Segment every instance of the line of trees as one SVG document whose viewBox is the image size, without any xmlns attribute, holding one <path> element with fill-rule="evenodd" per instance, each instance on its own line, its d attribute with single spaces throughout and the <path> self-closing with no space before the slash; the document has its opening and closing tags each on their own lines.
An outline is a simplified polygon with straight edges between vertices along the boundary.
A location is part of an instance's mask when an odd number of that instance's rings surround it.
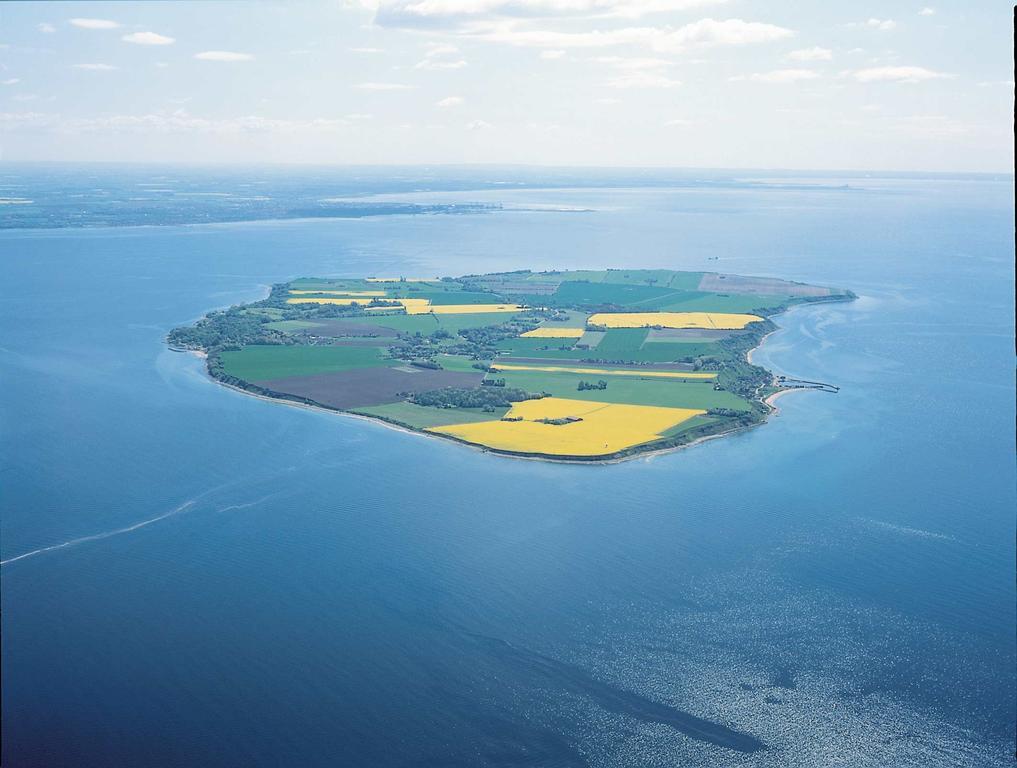
<svg viewBox="0 0 1017 768">
<path fill-rule="evenodd" d="M 499 387 L 487 387 L 465 388 L 446 387 L 413 394 L 409 400 L 419 405 L 442 408 L 477 408 L 488 410 L 509 406 L 513 403 L 542 397 L 517 388 Z"/>
</svg>

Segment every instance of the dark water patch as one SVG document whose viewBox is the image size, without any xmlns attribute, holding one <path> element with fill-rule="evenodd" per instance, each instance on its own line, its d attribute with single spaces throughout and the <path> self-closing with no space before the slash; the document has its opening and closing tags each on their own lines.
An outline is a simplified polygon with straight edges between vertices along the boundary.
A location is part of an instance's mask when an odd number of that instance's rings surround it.
<svg viewBox="0 0 1017 768">
<path fill-rule="evenodd" d="M 459 695 L 445 686 L 436 686 L 432 691 L 434 700 L 444 702 L 455 709 L 459 723 L 473 735 L 469 743 L 451 743 L 446 750 L 436 750 L 404 764 L 408 768 L 466 768 L 480 765 L 492 768 L 585 768 L 590 765 L 582 753 L 567 739 L 553 730 L 520 719 L 479 711 L 472 701 Z"/>
<path fill-rule="evenodd" d="M 786 667 L 778 670 L 771 680 L 771 686 L 791 690 L 796 689 L 796 683 L 792 671 Z"/>
<path fill-rule="evenodd" d="M 645 723 L 667 725 L 693 739 L 736 751 L 750 753 L 765 749 L 766 745 L 758 738 L 715 722 L 704 719 L 596 679 L 580 668 L 514 645 L 498 638 L 470 634 L 473 638 L 503 662 L 511 666 L 516 674 L 523 672 L 534 678 L 547 680 L 565 690 L 587 697 L 609 712 L 630 717 Z"/>
</svg>

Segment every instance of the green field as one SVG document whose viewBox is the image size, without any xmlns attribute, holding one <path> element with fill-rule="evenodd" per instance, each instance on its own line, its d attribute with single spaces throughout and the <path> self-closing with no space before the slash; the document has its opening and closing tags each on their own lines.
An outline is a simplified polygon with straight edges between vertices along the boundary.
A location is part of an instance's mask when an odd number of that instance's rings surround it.
<svg viewBox="0 0 1017 768">
<path fill-rule="evenodd" d="M 496 420 L 504 416 L 509 408 L 498 408 L 493 413 L 471 408 L 438 408 L 426 407 L 404 402 L 353 409 L 355 413 L 380 417 L 384 419 L 418 429 L 464 423 Z"/>
<path fill-rule="evenodd" d="M 515 387 L 534 393 L 545 392 L 557 397 L 597 401 L 698 409 L 721 408 L 743 411 L 749 410 L 751 406 L 749 402 L 729 392 L 713 390 L 713 380 L 693 383 L 685 383 L 679 380 L 659 379 L 642 379 L 602 374 L 549 373 L 536 371 L 498 371 L 492 378 L 505 378 L 507 387 Z M 600 379 L 608 381 L 608 389 L 578 391 L 579 381 L 594 382 Z"/>
<path fill-rule="evenodd" d="M 435 357 L 437 363 L 441 365 L 443 369 L 456 372 L 477 373 L 478 369 L 473 367 L 478 361 L 466 356 L 458 355 L 440 354 Z"/>
<path fill-rule="evenodd" d="M 652 307 L 652 311 L 707 312 L 745 313 L 760 309 L 781 307 L 793 301 L 791 297 L 778 295 L 729 295 L 698 292 L 690 292 Z"/>
<path fill-rule="evenodd" d="M 648 329 L 610 329 L 594 349 L 576 349 L 572 347 L 572 341 L 567 339 L 516 338 L 504 340 L 498 344 L 498 350 L 509 356 L 547 359 L 628 361 L 642 363 L 661 363 L 678 361 L 691 357 L 717 354 L 721 348 L 714 342 L 664 342 L 644 343 Z"/>
<path fill-rule="evenodd" d="M 590 350 L 578 350 L 572 348 L 574 340 L 569 339 L 514 338 L 499 341 L 497 346 L 500 353 L 516 357 L 553 358 L 577 360 L 588 358 L 594 353 Z"/>
<path fill-rule="evenodd" d="M 382 365 L 395 365 L 398 361 L 383 357 L 384 347 L 307 346 L 301 345 L 283 346 L 253 345 L 244 347 L 238 351 L 225 351 L 220 354 L 227 374 L 249 381 L 260 381 L 295 376 L 347 370 Z"/>
<path fill-rule="evenodd" d="M 597 354 L 608 358 L 616 355 L 623 356 L 638 352 L 643 345 L 649 330 L 645 328 L 634 328 L 632 329 L 612 329 L 608 330 L 596 348 Z"/>
<path fill-rule="evenodd" d="M 662 433 L 662 436 L 666 438 L 673 438 L 697 428 L 717 423 L 722 420 L 720 418 L 704 415 L 700 415 L 692 418 Z"/>
<path fill-rule="evenodd" d="M 595 283 L 568 281 L 561 284 L 551 298 L 554 305 L 583 306 L 596 306 L 609 305 L 630 306 L 646 300 L 668 295 L 673 292 L 668 289 L 643 285 L 599 282 Z"/>
</svg>

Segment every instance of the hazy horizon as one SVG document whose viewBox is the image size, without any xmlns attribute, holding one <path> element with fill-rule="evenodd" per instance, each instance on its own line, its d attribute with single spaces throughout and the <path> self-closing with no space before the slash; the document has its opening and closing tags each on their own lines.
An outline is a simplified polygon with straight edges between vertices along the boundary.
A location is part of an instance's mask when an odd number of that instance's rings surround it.
<svg viewBox="0 0 1017 768">
<path fill-rule="evenodd" d="M 819 178 L 828 177 L 902 176 L 913 177 L 927 176 L 938 178 L 961 177 L 1015 177 L 1014 171 L 942 170 L 880 168 L 808 168 L 753 166 L 740 166 L 617 165 L 486 162 L 433 162 L 369 163 L 335 162 L 308 160 L 279 161 L 207 160 L 197 161 L 175 160 L 160 161 L 120 160 L 51 160 L 39 159 L 35 160 L 5 160 L 0 167 L 31 166 L 67 166 L 86 165 L 97 166 L 256 169 L 294 168 L 299 169 L 387 169 L 410 168 L 461 169 L 499 169 L 622 172 L 652 171 L 661 173 L 676 172 L 725 174 L 746 172 L 782 174 L 800 174 Z"/>
<path fill-rule="evenodd" d="M 313 165 L 448 165 L 946 173 L 1012 173 L 1012 9 L 1005 5 L 899 1 L 853 6 L 798 6 L 788 0 L 401 0 L 350 0 L 332 3 L 84 2 L 7 2 L 0 9 L 0 160 L 30 162 L 152 162 Z"/>
</svg>

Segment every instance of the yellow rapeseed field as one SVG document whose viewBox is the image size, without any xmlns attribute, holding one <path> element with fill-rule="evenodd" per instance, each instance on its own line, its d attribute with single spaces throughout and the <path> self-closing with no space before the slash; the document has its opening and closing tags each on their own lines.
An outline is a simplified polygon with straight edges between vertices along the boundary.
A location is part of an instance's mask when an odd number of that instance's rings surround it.
<svg viewBox="0 0 1017 768">
<path fill-rule="evenodd" d="M 610 328 L 635 328 L 651 326 L 670 328 L 720 329 L 728 330 L 741 329 L 750 323 L 762 321 L 760 317 L 749 314 L 715 313 L 708 312 L 648 312 L 644 313 L 596 313 L 588 319 L 588 324 L 603 326 Z"/>
<path fill-rule="evenodd" d="M 522 421 L 501 421 L 477 422 L 431 428 L 427 431 L 451 435 L 468 442 L 506 451 L 564 456 L 596 456 L 609 454 L 654 440 L 666 430 L 695 416 L 705 414 L 703 410 L 607 403 L 549 397 L 515 403 L 506 417 L 522 419 Z M 542 423 L 538 419 L 557 419 L 574 417 L 582 420 L 560 426 Z"/>
<path fill-rule="evenodd" d="M 329 290 L 291 290 L 288 292 L 292 295 L 325 294 L 345 297 L 382 297 L 386 295 L 386 291 L 351 291 Z"/>
<path fill-rule="evenodd" d="M 432 305 L 428 311 L 438 314 L 465 314 L 486 313 L 519 312 L 524 311 L 526 307 L 514 304 L 461 304 L 457 305 Z"/>
<path fill-rule="evenodd" d="M 428 299 L 410 298 L 402 298 L 396 299 L 394 298 L 389 300 L 400 304 L 405 310 L 407 314 L 423 314 L 430 311 L 430 302 Z M 380 306 L 376 307 L 367 307 L 367 311 L 390 311 L 397 308 L 390 306 Z"/>
<path fill-rule="evenodd" d="M 568 328 L 549 326 L 540 327 L 522 334 L 521 337 L 528 338 L 580 338 L 586 330 L 582 328 Z"/>
<path fill-rule="evenodd" d="M 287 298 L 286 303 L 290 304 L 313 303 L 327 304 L 348 305 L 356 303 L 366 306 L 371 298 L 349 298 L 327 297 L 323 298 L 311 297 L 298 297 L 296 298 Z"/>
<path fill-rule="evenodd" d="M 553 373 L 569 373 L 662 378 L 691 379 L 715 379 L 718 374 L 711 372 L 685 372 L 642 370 L 617 370 L 598 368 L 576 367 L 563 367 L 532 365 L 507 364 L 494 361 L 492 365 L 492 370 L 503 371 L 537 371 Z"/>
</svg>

